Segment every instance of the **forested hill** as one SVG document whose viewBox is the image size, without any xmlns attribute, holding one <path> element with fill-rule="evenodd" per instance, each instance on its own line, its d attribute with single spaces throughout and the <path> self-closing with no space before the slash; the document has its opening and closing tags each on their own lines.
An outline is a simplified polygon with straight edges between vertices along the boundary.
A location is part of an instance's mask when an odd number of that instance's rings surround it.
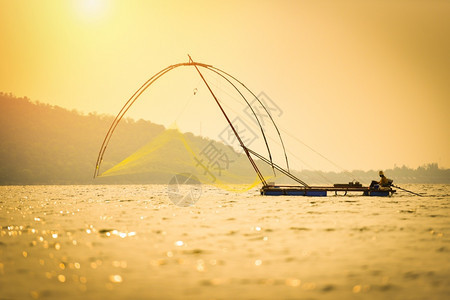
<svg viewBox="0 0 450 300">
<path fill-rule="evenodd" d="M 105 115 L 91 114 L 85 115 L 75 111 L 70 111 L 57 106 L 33 102 L 26 98 L 17 98 L 10 94 L 0 93 L 0 185 L 25 184 L 90 184 L 113 183 L 168 183 L 178 165 L 188 171 L 192 171 L 192 164 L 187 164 L 186 150 L 179 141 L 171 142 L 175 138 L 186 140 L 195 150 L 203 149 L 211 143 L 222 152 L 230 151 L 230 147 L 189 133 L 175 135 L 163 127 L 144 120 L 135 121 L 131 119 L 122 120 L 111 141 L 113 145 L 108 148 L 102 170 L 105 171 L 135 152 L 150 141 L 163 140 L 169 141 L 165 148 L 160 145 L 149 145 L 154 149 L 146 160 L 147 169 L 138 170 L 132 174 L 95 179 L 92 178 L 97 157 L 103 139 L 114 117 Z M 394 178 L 396 183 L 450 183 L 450 169 L 439 169 L 436 163 L 415 169 L 403 167 L 385 170 L 388 177 Z M 355 179 L 365 184 L 378 177 L 377 171 L 355 171 L 342 173 L 303 171 L 295 172 L 297 176 L 309 184 L 324 183 L 343 183 Z M 234 153 L 234 162 L 231 174 L 242 176 L 234 178 L 236 182 L 243 183 L 244 177 L 254 179 L 254 174 L 245 156 Z M 271 169 L 266 166 L 259 166 L 267 174 L 271 174 Z M 140 160 L 138 167 L 145 166 Z M 277 177 L 275 182 L 281 182 L 281 178 Z M 180 160 L 184 155 L 185 161 Z"/>
<path fill-rule="evenodd" d="M 26 98 L 17 98 L 9 94 L 0 93 L 0 184 L 76 184 L 91 183 L 98 152 L 107 129 L 113 120 L 112 116 L 99 115 L 93 114 L 85 115 L 56 106 L 32 102 Z M 110 149 L 112 157 L 118 159 L 123 158 L 153 137 L 163 131 L 165 127 L 141 120 L 136 122 L 130 119 L 126 119 L 121 122 L 121 128 L 116 133 L 124 143 L 120 149 L 121 153 L 117 153 L 114 148 Z"/>
</svg>

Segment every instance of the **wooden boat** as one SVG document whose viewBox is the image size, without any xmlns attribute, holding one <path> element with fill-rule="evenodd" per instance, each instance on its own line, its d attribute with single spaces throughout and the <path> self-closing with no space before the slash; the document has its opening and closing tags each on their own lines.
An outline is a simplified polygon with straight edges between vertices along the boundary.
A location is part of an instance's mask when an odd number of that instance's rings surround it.
<svg viewBox="0 0 450 300">
<path fill-rule="evenodd" d="M 349 193 L 362 193 L 363 196 L 381 196 L 383 197 L 390 196 L 397 191 L 390 187 L 384 188 L 374 188 L 359 186 L 342 185 L 337 187 L 335 186 L 308 186 L 310 187 L 303 186 L 281 185 L 264 185 L 260 190 L 260 195 L 275 196 L 303 196 L 324 197 L 328 196 L 328 192 L 334 192 L 335 195 L 340 195 L 345 196 Z"/>
</svg>

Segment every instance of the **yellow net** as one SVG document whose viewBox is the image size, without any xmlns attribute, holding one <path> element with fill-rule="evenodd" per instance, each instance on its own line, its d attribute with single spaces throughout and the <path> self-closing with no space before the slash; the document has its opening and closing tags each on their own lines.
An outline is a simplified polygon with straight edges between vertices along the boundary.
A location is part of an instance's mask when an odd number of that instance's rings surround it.
<svg viewBox="0 0 450 300">
<path fill-rule="evenodd" d="M 195 175 L 201 183 L 215 186 L 229 191 L 238 192 L 242 192 L 250 189 L 261 183 L 259 179 L 254 172 L 246 156 L 236 152 L 230 147 L 218 142 L 204 138 L 194 137 L 193 135 L 181 133 L 174 124 L 171 128 L 164 131 L 138 150 L 114 166 L 103 173 L 102 177 L 130 174 L 147 173 L 152 173 L 163 174 L 167 176 L 173 176 L 180 173 L 189 173 Z"/>
</svg>

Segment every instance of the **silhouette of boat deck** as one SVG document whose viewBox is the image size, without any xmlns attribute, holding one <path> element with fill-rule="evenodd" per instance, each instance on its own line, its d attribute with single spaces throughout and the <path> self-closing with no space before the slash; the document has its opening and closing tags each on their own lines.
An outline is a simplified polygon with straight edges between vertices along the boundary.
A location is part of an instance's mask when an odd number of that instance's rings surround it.
<svg viewBox="0 0 450 300">
<path fill-rule="evenodd" d="M 340 195 L 345 196 L 349 193 L 362 193 L 363 196 L 390 196 L 397 191 L 389 187 L 390 188 L 385 188 L 377 189 L 368 187 L 344 186 L 344 185 L 336 187 L 337 186 L 309 186 L 279 185 L 264 185 L 260 190 L 261 195 L 272 196 L 305 196 L 324 197 L 328 196 L 328 192 L 334 192 L 335 195 Z"/>
</svg>

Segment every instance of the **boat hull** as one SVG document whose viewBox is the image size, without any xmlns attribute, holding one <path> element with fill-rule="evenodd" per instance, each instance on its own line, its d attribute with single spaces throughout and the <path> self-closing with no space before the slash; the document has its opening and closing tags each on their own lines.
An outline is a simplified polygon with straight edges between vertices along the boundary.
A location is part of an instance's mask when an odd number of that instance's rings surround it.
<svg viewBox="0 0 450 300">
<path fill-rule="evenodd" d="M 363 192 L 363 196 L 372 196 L 385 197 L 389 196 L 393 193 L 392 190 L 368 190 Z"/>
<path fill-rule="evenodd" d="M 340 195 L 345 196 L 351 193 L 359 193 L 361 196 L 361 191 L 363 196 L 372 196 L 383 197 L 390 196 L 397 191 L 391 188 L 382 190 L 378 189 L 374 189 L 367 187 L 310 187 L 292 186 L 288 186 L 266 185 L 268 186 L 263 186 L 260 190 L 261 195 L 270 196 L 299 196 L 320 197 L 324 197 L 328 196 L 328 192 L 331 192 L 335 195 Z"/>
<path fill-rule="evenodd" d="M 303 196 L 322 197 L 326 197 L 327 195 L 327 191 L 313 190 L 291 189 L 286 189 L 277 188 L 273 189 L 261 189 L 261 195 L 274 196 Z"/>
</svg>

